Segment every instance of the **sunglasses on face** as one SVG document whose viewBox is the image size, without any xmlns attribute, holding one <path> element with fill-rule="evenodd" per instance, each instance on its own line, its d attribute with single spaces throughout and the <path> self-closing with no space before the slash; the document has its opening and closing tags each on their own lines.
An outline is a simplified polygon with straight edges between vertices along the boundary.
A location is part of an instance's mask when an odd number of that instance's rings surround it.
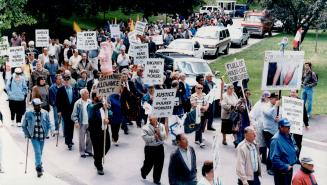
<svg viewBox="0 0 327 185">
<path fill-rule="evenodd" d="M 204 89 L 202 87 L 198 87 L 195 89 Z"/>
</svg>

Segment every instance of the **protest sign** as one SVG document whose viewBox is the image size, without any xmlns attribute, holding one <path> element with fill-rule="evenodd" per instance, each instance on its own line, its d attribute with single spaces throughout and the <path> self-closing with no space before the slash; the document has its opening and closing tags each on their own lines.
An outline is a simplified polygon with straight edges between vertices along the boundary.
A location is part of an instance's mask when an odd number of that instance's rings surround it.
<svg viewBox="0 0 327 185">
<path fill-rule="evenodd" d="M 282 106 L 281 110 L 282 118 L 284 118 L 288 120 L 291 124 L 290 132 L 295 134 L 302 135 L 303 135 L 303 116 L 304 104 L 303 100 L 295 98 L 282 96 Z"/>
<path fill-rule="evenodd" d="M 36 47 L 48 47 L 49 45 L 49 38 L 50 40 L 49 34 L 49 30 L 47 29 L 36 29 L 35 32 L 35 41 Z"/>
<path fill-rule="evenodd" d="M 121 34 L 119 25 L 115 24 L 113 25 L 112 23 L 110 26 L 111 38 L 120 38 L 120 34 Z"/>
<path fill-rule="evenodd" d="M 285 52 L 277 51 L 266 51 L 265 53 L 264 66 L 262 76 L 262 90 L 284 90 L 301 89 L 301 82 L 302 74 L 304 59 L 304 51 L 283 51 Z"/>
<path fill-rule="evenodd" d="M 101 96 L 105 96 L 107 97 L 111 95 L 112 94 L 119 92 L 121 85 L 120 74 L 115 74 L 108 76 L 104 76 L 100 77 L 98 83 L 96 87 L 98 95 Z"/>
<path fill-rule="evenodd" d="M 146 43 L 142 44 L 133 44 L 132 52 L 134 59 L 134 64 L 144 64 L 149 57 L 149 55 L 148 44 Z"/>
<path fill-rule="evenodd" d="M 93 50 L 97 49 L 98 45 L 97 46 L 96 33 L 95 31 L 85 31 L 83 32 L 77 32 L 77 49 L 82 50 Z"/>
<path fill-rule="evenodd" d="M 145 30 L 146 24 L 145 22 L 137 21 L 135 27 L 135 32 L 139 35 L 143 35 Z"/>
<path fill-rule="evenodd" d="M 159 85 L 163 84 L 164 66 L 164 59 L 158 58 L 152 58 L 146 60 L 144 70 L 144 84 L 153 85 Z"/>
<path fill-rule="evenodd" d="M 155 90 L 153 102 L 152 106 L 153 108 L 152 115 L 158 118 L 165 117 L 170 117 L 168 116 L 172 115 L 174 106 L 174 100 L 176 96 L 176 89 L 157 89 L 159 90 Z"/>
<path fill-rule="evenodd" d="M 0 56 L 8 55 L 8 48 L 10 47 L 9 44 L 8 38 L 7 36 L 3 36 L 2 38 L 1 36 L 0 43 Z"/>
<path fill-rule="evenodd" d="M 18 46 L 16 47 L 10 47 L 9 50 L 9 62 L 11 67 L 21 67 L 25 62 L 25 51 L 23 46 Z"/>
<path fill-rule="evenodd" d="M 130 32 L 129 31 L 128 36 L 129 41 L 132 45 L 132 43 L 138 43 L 137 37 L 137 33 L 134 31 Z"/>
<path fill-rule="evenodd" d="M 163 35 L 152 35 L 154 36 L 150 36 L 152 37 L 152 41 L 157 45 L 163 45 Z"/>
<path fill-rule="evenodd" d="M 221 183 L 219 177 L 219 173 L 220 171 L 218 167 L 219 167 L 220 160 L 219 155 L 219 145 L 218 136 L 217 134 L 213 136 L 212 151 L 213 160 L 213 164 L 214 180 L 213 178 L 214 182 L 214 185 L 220 185 Z"/>
<path fill-rule="evenodd" d="M 229 79 L 229 80 L 231 83 L 241 81 L 245 79 L 248 79 L 249 77 L 245 63 L 244 59 L 240 59 L 242 60 L 236 60 L 232 62 L 227 63 L 225 64 L 225 68 L 227 72 Z"/>
</svg>

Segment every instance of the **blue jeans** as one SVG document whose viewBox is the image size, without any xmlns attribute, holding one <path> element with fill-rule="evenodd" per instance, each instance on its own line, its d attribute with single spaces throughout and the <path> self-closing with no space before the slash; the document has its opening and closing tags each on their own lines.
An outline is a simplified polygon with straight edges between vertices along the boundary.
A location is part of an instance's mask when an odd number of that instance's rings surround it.
<svg viewBox="0 0 327 185">
<path fill-rule="evenodd" d="M 42 160 L 41 162 L 43 150 L 44 145 L 44 141 L 45 140 L 41 141 L 37 139 L 31 139 L 32 145 L 34 150 L 35 156 L 35 165 L 38 169 L 38 167 L 42 167 Z"/>
<path fill-rule="evenodd" d="M 307 113 L 309 117 L 310 116 L 312 115 L 311 111 L 312 113 L 312 106 L 313 92 L 313 88 L 311 87 L 304 87 L 302 94 L 302 98 L 307 109 Z"/>
</svg>

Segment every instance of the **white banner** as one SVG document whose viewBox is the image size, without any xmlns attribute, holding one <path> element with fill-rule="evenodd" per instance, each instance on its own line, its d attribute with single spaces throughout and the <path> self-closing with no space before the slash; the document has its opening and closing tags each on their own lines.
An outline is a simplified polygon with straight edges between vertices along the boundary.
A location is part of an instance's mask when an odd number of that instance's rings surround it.
<svg viewBox="0 0 327 185">
<path fill-rule="evenodd" d="M 99 47 L 98 46 L 96 38 L 96 32 L 94 31 L 85 31 L 83 32 L 78 32 L 77 35 L 77 49 L 82 50 L 95 50 Z"/>
<path fill-rule="evenodd" d="M 134 50 L 132 52 L 134 59 L 134 64 L 145 64 L 148 58 L 149 58 L 149 55 L 148 44 L 146 43 L 142 44 L 133 44 L 133 48 L 130 49 Z"/>
<path fill-rule="evenodd" d="M 0 45 L 0 56 L 8 55 L 9 54 L 8 52 L 9 46 L 10 48 L 9 43 L 9 41 L 7 36 L 3 36 L 2 38 L 1 36 Z"/>
<path fill-rule="evenodd" d="M 121 82 L 120 75 L 118 74 L 114 74 L 110 76 L 108 76 L 100 77 L 98 83 L 96 87 L 98 95 L 101 96 L 105 96 L 107 97 L 111 95 L 112 94 L 119 92 L 119 90 L 121 86 Z"/>
<path fill-rule="evenodd" d="M 35 41 L 36 47 L 48 47 L 49 45 L 49 41 L 50 39 L 49 34 L 49 30 L 47 29 L 36 29 L 35 32 Z"/>
<path fill-rule="evenodd" d="M 157 45 L 163 45 L 163 35 L 152 35 L 154 36 L 150 36 L 152 37 L 152 41 Z"/>
<path fill-rule="evenodd" d="M 304 104 L 303 100 L 295 98 L 282 96 L 282 107 L 281 109 L 282 117 L 288 120 L 291 124 L 290 132 L 295 134 L 302 135 L 303 135 L 303 124 L 304 126 L 303 117 Z"/>
<path fill-rule="evenodd" d="M 231 83 L 241 81 L 245 79 L 248 79 L 249 77 L 246 66 L 244 59 L 240 59 L 242 60 L 236 60 L 232 62 L 227 63 L 225 64 L 225 68 L 229 78 L 229 80 Z"/>
<path fill-rule="evenodd" d="M 144 71 L 144 84 L 153 85 L 161 85 L 163 84 L 164 66 L 164 59 L 158 58 L 150 58 L 146 60 Z"/>
<path fill-rule="evenodd" d="M 154 97 L 152 106 L 153 108 L 152 115 L 158 118 L 165 117 L 169 117 L 173 112 L 174 104 L 175 104 L 174 100 L 176 96 L 176 89 L 159 89 L 154 91 Z"/>
<path fill-rule="evenodd" d="M 148 23 L 137 21 L 135 27 L 135 32 L 139 35 L 143 35 L 146 27 L 146 24 Z"/>
<path fill-rule="evenodd" d="M 119 25 L 115 24 L 113 25 L 111 24 L 110 26 L 111 38 L 120 38 L 120 34 L 121 34 Z"/>
<path fill-rule="evenodd" d="M 9 62 L 11 67 L 21 67 L 25 62 L 25 51 L 23 46 L 18 46 L 16 47 L 10 47 L 9 50 Z"/>
<path fill-rule="evenodd" d="M 302 74 L 304 59 L 304 51 L 283 51 L 285 52 L 277 51 L 266 51 L 265 54 L 264 66 L 262 76 L 262 90 L 285 90 L 300 89 L 301 87 Z"/>
</svg>

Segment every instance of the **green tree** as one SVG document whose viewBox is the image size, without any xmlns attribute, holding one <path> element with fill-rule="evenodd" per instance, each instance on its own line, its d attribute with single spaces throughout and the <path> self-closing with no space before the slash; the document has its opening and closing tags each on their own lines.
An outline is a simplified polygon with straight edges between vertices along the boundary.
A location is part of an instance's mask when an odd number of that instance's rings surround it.
<svg viewBox="0 0 327 185">
<path fill-rule="evenodd" d="M 28 0 L 0 0 L 0 35 L 3 30 L 10 29 L 22 25 L 31 25 L 36 23 L 36 21 L 33 17 L 29 15 L 24 12 L 24 6 L 26 5 L 27 1 Z"/>
<path fill-rule="evenodd" d="M 326 9 L 327 5 L 327 0 L 263 0 L 262 3 L 263 7 L 269 10 L 273 17 L 283 22 L 285 30 L 290 33 L 295 33 L 301 26 L 304 31 L 302 38 L 302 42 L 307 32 L 311 28 L 315 28 L 318 20 Z"/>
</svg>

